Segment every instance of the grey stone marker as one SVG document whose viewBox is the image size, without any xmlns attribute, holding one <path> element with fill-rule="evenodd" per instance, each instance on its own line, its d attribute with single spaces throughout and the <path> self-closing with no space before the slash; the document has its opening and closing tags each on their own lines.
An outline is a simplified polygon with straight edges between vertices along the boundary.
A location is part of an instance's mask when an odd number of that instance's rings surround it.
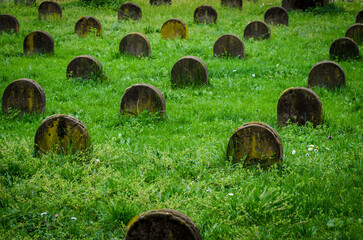
<svg viewBox="0 0 363 240">
<path fill-rule="evenodd" d="M 356 23 L 363 23 L 363 10 L 359 11 L 359 12 L 356 16 Z"/>
<path fill-rule="evenodd" d="M 135 218 L 128 224 L 127 229 L 128 229 L 124 240 L 203 240 L 197 227 L 189 217 L 182 213 L 178 211 L 170 209 L 160 209 L 158 210 L 151 210 L 147 212 L 143 213 L 135 219 Z"/>
<path fill-rule="evenodd" d="M 236 8 L 240 9 L 241 11 L 243 6 L 243 1 L 241 0 L 221 0 L 221 5 L 225 7 Z"/>
<path fill-rule="evenodd" d="M 56 2 L 50 1 L 44 1 L 39 5 L 38 12 L 38 18 L 41 19 L 51 19 L 62 18 L 62 9 L 60 5 Z"/>
<path fill-rule="evenodd" d="M 50 34 L 44 31 L 36 31 L 29 33 L 24 40 L 23 45 L 23 50 L 24 54 L 29 55 L 37 53 L 38 54 L 53 54 L 54 52 L 54 41 Z"/>
<path fill-rule="evenodd" d="M 285 89 L 281 95 L 278 101 L 277 106 L 277 124 L 280 126 L 284 126 L 290 123 L 297 123 L 300 125 L 305 125 L 307 121 L 312 123 L 314 127 L 321 124 L 322 120 L 322 104 L 317 94 L 313 91 L 307 88 L 300 87 Z"/>
<path fill-rule="evenodd" d="M 346 31 L 346 35 L 345 36 L 352 39 L 353 40 L 358 44 L 362 44 L 363 42 L 363 23 L 357 23 L 353 25 L 349 27 L 350 28 Z"/>
<path fill-rule="evenodd" d="M 119 46 L 119 50 L 121 54 L 128 54 L 139 57 L 143 56 L 145 57 L 150 56 L 150 43 L 147 37 L 144 35 L 140 33 L 133 32 L 126 35 L 121 41 Z"/>
<path fill-rule="evenodd" d="M 215 24 L 217 21 L 218 16 L 217 12 L 212 6 L 206 5 L 202 5 L 198 7 L 197 7 L 194 12 L 194 22 L 197 23 L 204 23 L 208 24 L 213 23 Z"/>
<path fill-rule="evenodd" d="M 182 87 L 190 85 L 192 86 L 203 85 L 208 85 L 208 69 L 206 65 L 202 60 L 197 57 L 191 56 L 186 56 L 179 59 L 174 65 L 171 71 L 171 78 L 172 86 L 177 87 Z"/>
<path fill-rule="evenodd" d="M 270 30 L 270 29 L 267 24 L 261 21 L 252 21 L 254 22 L 250 22 L 246 27 L 244 31 L 244 38 L 249 39 L 249 38 L 253 38 L 254 40 L 263 39 L 268 39 L 271 37 Z"/>
<path fill-rule="evenodd" d="M 118 20 L 125 19 L 125 20 L 127 19 L 138 20 L 142 18 L 142 11 L 139 5 L 131 2 L 125 2 L 119 7 L 118 12 Z"/>
<path fill-rule="evenodd" d="M 345 73 L 341 66 L 335 62 L 327 60 L 318 63 L 312 68 L 309 74 L 308 81 L 308 87 L 323 86 L 327 88 L 335 88 L 345 86 Z"/>
<path fill-rule="evenodd" d="M 232 34 L 225 34 L 218 38 L 214 45 L 213 49 L 213 53 L 214 57 L 237 57 L 241 59 L 245 57 L 244 45 L 242 40 L 237 36 Z"/>
<path fill-rule="evenodd" d="M 150 0 L 150 4 L 153 5 L 163 5 L 167 4 L 171 5 L 172 3 L 172 1 L 170 0 Z"/>
<path fill-rule="evenodd" d="M 265 12 L 264 19 L 265 23 L 270 24 L 280 25 L 284 25 L 288 26 L 289 18 L 287 11 L 284 8 L 280 7 L 271 7 Z"/>
<path fill-rule="evenodd" d="M 90 79 L 94 77 L 97 78 L 101 76 L 102 76 L 102 64 L 95 58 L 91 56 L 87 55 L 82 55 L 76 57 L 68 64 L 66 74 L 68 79 L 69 78 L 73 78 Z"/>
<path fill-rule="evenodd" d="M 282 0 L 282 7 L 286 9 L 287 11 L 296 10 L 301 10 L 305 11 L 308 8 L 314 8 L 317 6 L 321 6 L 325 5 L 330 1 L 328 0 Z"/>
<path fill-rule="evenodd" d="M 94 28 L 96 30 L 96 34 L 97 36 L 101 36 L 102 32 L 102 28 L 101 24 L 97 19 L 93 17 L 85 16 L 86 17 L 81 17 L 77 22 L 75 26 L 75 32 L 78 36 L 82 37 L 86 37 Z"/>
<path fill-rule="evenodd" d="M 330 50 L 330 58 L 334 59 L 335 57 L 339 60 L 347 60 L 360 57 L 359 56 L 359 48 L 357 44 L 351 39 L 346 37 L 335 40 L 331 45 Z"/>
<path fill-rule="evenodd" d="M 18 33 L 19 31 L 19 23 L 17 19 L 14 16 L 6 14 L 2 14 L 4 15 L 0 15 L 0 34 L 4 32 L 11 32 Z"/>
<path fill-rule="evenodd" d="M 3 113 L 8 113 L 10 109 L 18 110 L 24 113 L 38 113 L 45 112 L 46 104 L 46 97 L 44 92 L 42 88 L 38 83 L 33 80 L 23 78 L 25 79 L 19 79 L 9 84 L 6 88 L 3 94 L 2 99 L 2 109 Z"/>
</svg>

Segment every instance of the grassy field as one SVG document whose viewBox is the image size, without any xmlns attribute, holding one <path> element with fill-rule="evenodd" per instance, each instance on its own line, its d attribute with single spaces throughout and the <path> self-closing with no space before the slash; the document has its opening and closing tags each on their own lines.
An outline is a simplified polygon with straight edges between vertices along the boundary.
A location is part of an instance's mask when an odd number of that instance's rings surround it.
<svg viewBox="0 0 363 240">
<path fill-rule="evenodd" d="M 7 2 L 0 4 L 0 14 L 13 14 L 20 22 L 19 34 L 0 34 L 0 89 L 1 95 L 9 83 L 20 78 L 29 78 L 38 82 L 44 90 L 47 98 L 45 114 L 21 116 L 16 110 L 8 114 L 0 113 L 0 239 L 46 238 L 63 239 L 91 238 L 98 239 L 123 239 L 129 221 L 135 216 L 151 209 L 172 208 L 189 216 L 198 227 L 204 239 L 361 239 L 363 230 L 362 191 L 362 118 L 363 68 L 362 59 L 339 62 L 346 74 L 346 87 L 333 90 L 314 88 L 323 103 L 323 124 L 317 127 L 292 125 L 282 128 L 277 127 L 276 105 L 281 93 L 288 87 L 307 87 L 308 73 L 316 63 L 329 58 L 329 49 L 332 41 L 345 36 L 346 31 L 355 21 L 355 16 L 363 7 L 362 1 L 336 3 L 309 11 L 289 13 L 289 26 L 271 26 L 271 39 L 258 41 L 244 39 L 246 59 L 221 59 L 213 57 L 213 44 L 222 34 L 231 33 L 243 38 L 243 30 L 250 21 L 263 19 L 265 11 L 271 6 L 281 6 L 281 0 L 244 1 L 243 11 L 222 8 L 219 0 L 200 1 L 174 0 L 171 6 L 150 6 L 148 0 L 136 0 L 142 9 L 143 17 L 138 21 L 117 21 L 117 6 L 89 6 L 77 1 L 60 1 L 63 11 L 63 19 L 51 21 L 38 20 L 37 6 L 15 5 Z M 246 169 L 226 161 L 226 149 L 228 141 L 234 130 L 243 124 L 252 121 L 263 121 L 276 129 L 282 139 L 284 151 L 282 167 L 266 171 L 259 169 Z M 42 120 L 54 114 L 69 114 L 81 120 L 88 128 L 92 144 L 91 159 L 81 159 L 76 156 L 47 155 L 41 158 L 34 158 L 34 135 Z M 149 83 L 158 88 L 166 97 L 166 119 L 162 120 L 147 116 L 127 117 L 120 115 L 120 102 L 126 88 L 137 83 Z M 172 88 L 170 72 L 175 62 L 186 54 L 199 57 L 207 64 L 209 71 L 209 86 L 180 89 Z M 94 56 L 102 63 L 107 79 L 103 81 L 78 81 L 66 78 L 66 66 L 76 56 L 85 54 Z M 48 31 L 55 41 L 55 55 L 23 56 L 23 41 L 26 35 L 35 30 Z M 151 57 L 141 58 L 120 55 L 118 51 L 121 38 L 131 32 L 141 32 L 149 38 L 151 46 Z M 188 26 L 189 40 L 162 40 L 160 33 L 161 25 L 170 18 L 181 18 Z M 79 38 L 74 32 L 75 23 L 82 16 L 94 16 L 101 22 L 103 29 L 102 37 Z M 213 5 L 218 13 L 217 25 L 193 24 L 193 11 L 201 4 Z M 312 145 L 313 151 L 307 150 Z"/>
</svg>

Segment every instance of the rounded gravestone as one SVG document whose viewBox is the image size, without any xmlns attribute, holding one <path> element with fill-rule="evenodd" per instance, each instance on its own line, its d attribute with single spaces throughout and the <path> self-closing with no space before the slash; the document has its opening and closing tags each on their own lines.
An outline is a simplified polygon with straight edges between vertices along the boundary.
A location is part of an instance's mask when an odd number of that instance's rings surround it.
<svg viewBox="0 0 363 240">
<path fill-rule="evenodd" d="M 153 86 L 149 84 L 136 84 L 126 89 L 121 101 L 121 105 L 120 110 L 121 114 L 138 115 L 146 112 L 150 114 L 158 114 L 165 118 L 166 108 L 165 99 L 163 95 L 160 90 Z"/>
<path fill-rule="evenodd" d="M 95 58 L 91 56 L 87 55 L 83 55 L 73 58 L 72 61 L 68 64 L 67 69 L 67 73 L 66 73 L 68 78 L 75 78 L 88 79 L 97 78 L 101 76 L 102 74 L 102 64 Z"/>
<path fill-rule="evenodd" d="M 19 31 L 19 23 L 17 19 L 14 16 L 6 14 L 2 14 L 4 15 L 0 15 L 0 33 L 5 32 L 14 32 L 18 33 Z"/>
<path fill-rule="evenodd" d="M 340 65 L 332 61 L 329 61 L 325 60 L 327 61 L 322 61 L 316 64 L 311 70 L 309 74 L 308 81 L 308 87 L 323 86 L 327 87 L 328 88 L 332 88 L 341 87 L 345 85 L 345 73 L 343 69 L 342 69 Z"/>
<path fill-rule="evenodd" d="M 172 1 L 170 0 L 150 0 L 150 4 L 153 5 L 163 5 L 167 4 L 171 5 L 172 3 Z"/>
<path fill-rule="evenodd" d="M 270 30 L 267 24 L 261 21 L 252 21 L 254 22 L 250 22 L 246 27 L 244 31 L 244 38 L 249 39 L 249 38 L 253 38 L 254 40 L 261 39 L 269 39 L 271 35 L 270 34 Z"/>
<path fill-rule="evenodd" d="M 208 69 L 205 63 L 200 59 L 196 57 L 192 56 L 186 56 L 179 59 L 174 65 L 171 71 L 171 81 L 173 86 L 179 87 L 183 87 L 189 85 L 195 86 L 198 85 L 208 84 Z"/>
<path fill-rule="evenodd" d="M 287 11 L 296 10 L 301 10 L 305 11 L 308 8 L 314 8 L 317 6 L 322 6 L 328 3 L 330 1 L 328 0 L 282 0 L 282 7 L 286 9 Z"/>
<path fill-rule="evenodd" d="M 118 20 L 123 19 L 127 19 L 138 20 L 142 18 L 142 11 L 139 5 L 131 2 L 125 2 L 119 7 L 118 12 Z"/>
<path fill-rule="evenodd" d="M 216 10 L 211 6 L 207 5 L 202 5 L 198 7 L 197 7 L 194 12 L 194 22 L 199 23 L 207 23 L 205 24 L 216 23 L 217 21 L 218 15 Z"/>
<path fill-rule="evenodd" d="M 346 32 L 346 34 L 345 36 L 352 39 L 353 40 L 358 44 L 362 44 L 363 42 L 363 23 L 357 23 L 348 28 L 350 29 L 348 29 Z"/>
<path fill-rule="evenodd" d="M 264 18 L 264 22 L 268 24 L 283 25 L 289 26 L 288 25 L 289 17 L 287 12 L 284 8 L 280 7 L 270 7 L 265 13 Z"/>
<path fill-rule="evenodd" d="M 331 44 L 330 49 L 330 58 L 336 58 L 340 60 L 346 60 L 359 57 L 359 48 L 357 44 L 352 39 L 345 37 L 344 38 L 340 38 L 336 40 Z"/>
<path fill-rule="evenodd" d="M 229 141 L 227 148 L 227 158 L 233 162 L 234 164 L 240 162 L 245 166 L 250 166 L 259 165 L 263 168 L 267 168 L 274 164 L 282 162 L 283 154 L 283 148 L 280 136 L 278 134 L 273 128 L 268 125 L 264 123 L 256 122 L 251 122 L 242 125 L 234 132 Z"/>
<path fill-rule="evenodd" d="M 71 116 L 61 114 L 57 114 L 47 118 L 41 124 L 36 132 L 35 137 L 35 155 L 38 157 L 49 152 L 52 152 L 58 154 L 68 154 L 83 153 L 88 155 L 89 151 L 90 141 L 88 130 L 82 122 L 76 118 Z"/>
<path fill-rule="evenodd" d="M 29 79 L 19 79 L 14 81 L 7 86 L 3 94 L 2 99 L 2 111 L 5 113 L 9 112 L 10 109 L 18 110 L 24 113 L 38 113 L 45 112 L 46 104 L 46 97 L 44 92 L 42 88 L 38 83 L 33 80 Z"/>
<path fill-rule="evenodd" d="M 189 217 L 182 213 L 178 211 L 170 209 L 161 209 L 159 210 L 153 210 L 143 213 L 139 217 L 135 218 L 128 224 L 127 229 L 125 240 L 193 240 L 203 240 L 197 227 Z"/>
<path fill-rule="evenodd" d="M 143 34 L 134 32 L 135 33 L 130 33 L 125 36 L 121 41 L 119 46 L 119 50 L 121 54 L 129 54 L 135 56 L 150 56 L 150 44 L 148 38 L 144 35 Z"/>
<path fill-rule="evenodd" d="M 75 32 L 78 36 L 82 37 L 86 37 L 92 31 L 96 31 L 96 35 L 99 36 L 102 34 L 102 28 L 101 24 L 97 19 L 93 17 L 85 16 L 86 17 L 81 17 L 78 21 L 75 26 Z"/>
<path fill-rule="evenodd" d="M 173 39 L 178 38 L 187 39 L 188 37 L 188 30 L 186 25 L 182 20 L 178 19 L 168 19 L 163 25 L 161 29 L 161 34 L 163 39 Z"/>
<path fill-rule="evenodd" d="M 38 18 L 41 19 L 51 19 L 62 18 L 62 9 L 60 5 L 56 2 L 50 1 L 44 1 L 39 5 L 38 12 Z"/>
<path fill-rule="evenodd" d="M 53 54 L 54 52 L 54 41 L 50 34 L 44 31 L 36 31 L 29 33 L 25 38 L 23 44 L 23 48 L 24 54 L 29 55 L 36 53 L 39 54 Z"/>
<path fill-rule="evenodd" d="M 277 108 L 277 122 L 279 126 L 284 126 L 290 123 L 297 123 L 300 125 L 305 125 L 307 121 L 312 123 L 314 127 L 321 124 L 322 120 L 322 104 L 317 94 L 311 90 L 307 88 L 300 87 L 294 88 L 294 87 L 285 90 L 281 95 L 278 101 Z"/>
<path fill-rule="evenodd" d="M 243 6 L 243 1 L 241 0 L 221 0 L 221 5 L 225 7 L 236 8 L 240 9 L 241 11 Z"/>
<path fill-rule="evenodd" d="M 356 17 L 356 23 L 363 23 L 363 10 L 359 11 L 359 12 Z"/>
<path fill-rule="evenodd" d="M 238 36 L 231 34 L 225 34 L 218 38 L 214 45 L 213 50 L 213 55 L 216 57 L 229 57 L 229 56 L 233 57 L 244 58 L 245 57 L 244 46 L 243 42 Z"/>
</svg>

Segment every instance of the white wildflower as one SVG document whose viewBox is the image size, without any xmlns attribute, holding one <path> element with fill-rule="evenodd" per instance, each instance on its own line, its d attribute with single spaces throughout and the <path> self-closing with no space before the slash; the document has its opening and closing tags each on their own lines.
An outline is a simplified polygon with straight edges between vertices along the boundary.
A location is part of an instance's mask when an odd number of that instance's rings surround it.
<svg viewBox="0 0 363 240">
<path fill-rule="evenodd" d="M 236 72 L 238 70 L 233 70 L 233 72 Z"/>
<path fill-rule="evenodd" d="M 75 217 L 71 217 L 71 220 L 77 220 L 77 218 Z"/>
<path fill-rule="evenodd" d="M 292 152 L 293 156 L 296 152 L 294 149 Z"/>
<path fill-rule="evenodd" d="M 47 212 L 44 212 L 40 214 L 42 216 L 47 214 Z"/>
<path fill-rule="evenodd" d="M 252 77 L 255 77 L 255 74 L 252 74 Z"/>
<path fill-rule="evenodd" d="M 228 193 L 229 196 L 233 196 L 235 194 L 231 193 Z"/>
</svg>

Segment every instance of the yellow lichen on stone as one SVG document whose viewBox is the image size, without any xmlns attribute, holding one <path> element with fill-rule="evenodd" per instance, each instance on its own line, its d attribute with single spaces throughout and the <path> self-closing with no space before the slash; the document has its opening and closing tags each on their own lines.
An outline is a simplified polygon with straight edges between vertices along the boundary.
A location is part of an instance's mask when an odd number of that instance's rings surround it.
<svg viewBox="0 0 363 240">
<path fill-rule="evenodd" d="M 163 26 L 161 30 L 162 38 L 165 39 L 173 39 L 178 38 L 187 39 L 188 37 L 188 33 L 187 26 L 184 24 L 180 22 L 176 21 L 170 21 L 163 25 Z"/>
</svg>

